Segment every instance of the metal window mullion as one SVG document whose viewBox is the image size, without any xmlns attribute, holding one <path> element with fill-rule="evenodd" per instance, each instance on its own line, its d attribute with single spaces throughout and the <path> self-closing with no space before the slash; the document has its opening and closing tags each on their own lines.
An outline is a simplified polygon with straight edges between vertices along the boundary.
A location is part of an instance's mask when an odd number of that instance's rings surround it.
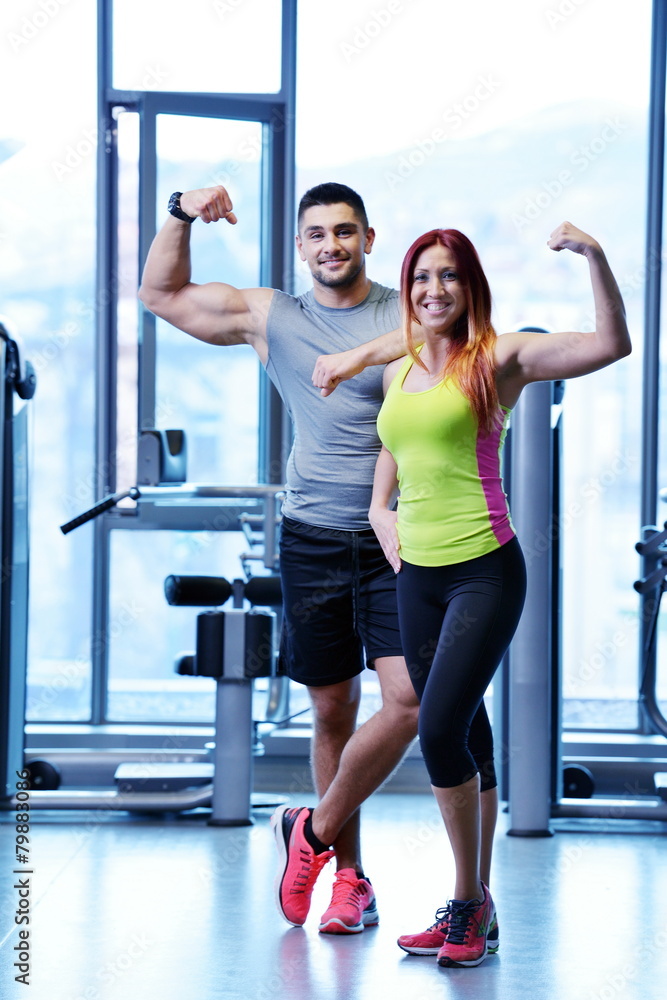
<svg viewBox="0 0 667 1000">
<path fill-rule="evenodd" d="M 107 97 L 110 102 L 123 106 L 128 109 L 150 108 L 152 114 L 189 115 L 243 121 L 269 121 L 272 117 L 274 106 L 283 101 L 278 94 L 257 94 L 245 98 L 240 95 L 187 93 L 163 91 L 130 91 L 113 88 L 108 88 Z"/>
<path fill-rule="evenodd" d="M 284 206 L 282 236 L 283 241 L 282 262 L 282 271 L 285 281 L 284 290 L 290 293 L 294 292 L 294 256 L 295 186 L 296 78 L 297 44 L 297 0 L 283 0 L 281 87 L 286 109 L 284 139 L 283 202 Z M 279 464 L 281 471 L 280 480 L 284 481 L 287 461 L 294 433 L 287 409 L 280 403 L 281 424 L 281 438 Z"/>
<path fill-rule="evenodd" d="M 145 261 L 156 231 L 157 154 L 156 147 L 156 112 L 151 96 L 147 94 L 140 106 L 139 179 L 139 273 L 141 275 Z M 147 309 L 140 307 L 139 339 L 138 344 L 138 431 L 155 428 L 157 363 L 156 352 L 156 316 Z"/>
<path fill-rule="evenodd" d="M 654 524 L 657 516 L 659 427 L 660 349 L 664 172 L 666 56 L 667 52 L 667 3 L 663 0 L 654 0 L 652 18 L 649 126 L 645 309 L 642 408 L 643 412 L 642 445 L 641 527 Z M 645 652 L 650 624 L 651 610 L 658 594 L 656 590 L 641 596 L 639 672 L 640 680 L 645 667 L 655 678 L 655 647 L 649 659 L 645 662 Z M 658 555 L 642 559 L 642 576 L 648 576 L 658 565 Z M 645 713 L 640 721 L 644 732 L 653 732 Z"/>
<path fill-rule="evenodd" d="M 117 263 L 117 195 L 118 185 L 117 140 L 111 108 L 106 98 L 110 78 L 112 57 L 111 46 L 112 2 L 98 0 L 98 105 L 99 139 L 97 157 L 97 224 L 95 372 L 96 386 L 95 471 L 95 493 L 96 501 L 115 488 L 116 376 L 117 349 L 116 338 L 117 298 L 114 276 Z M 109 542 L 108 533 L 103 517 L 93 521 L 91 656 L 91 724 L 100 724 L 106 719 L 108 661 L 109 577 Z"/>
<path fill-rule="evenodd" d="M 283 0 L 282 19 L 281 80 L 281 94 L 284 106 L 284 123 L 282 153 L 283 158 L 282 173 L 279 179 L 282 185 L 282 200 L 283 204 L 281 269 L 285 282 L 281 287 L 288 292 L 293 292 L 293 270 L 292 266 L 294 252 L 293 223 L 295 207 L 295 131 L 296 109 L 296 53 L 297 31 L 297 0 Z"/>
<path fill-rule="evenodd" d="M 275 182 L 277 159 L 281 160 L 282 156 L 276 157 L 275 134 L 272 130 L 271 123 L 262 123 L 261 187 L 260 192 L 260 267 L 259 284 L 264 287 L 282 288 L 281 259 L 281 247 L 276 242 L 278 219 L 281 213 L 280 199 L 276 197 Z M 258 375 L 259 379 L 258 452 L 258 481 L 263 482 L 280 482 L 282 471 L 280 463 L 280 440 L 279 433 L 282 417 L 282 402 L 276 389 L 260 364 Z M 282 106 L 278 105 L 278 114 Z"/>
<path fill-rule="evenodd" d="M 264 147 L 262 185 L 262 266 L 261 283 L 266 286 L 293 292 L 293 229 L 295 186 L 295 105 L 296 83 L 296 0 L 283 0 L 281 51 L 281 91 L 270 121 L 264 127 Z M 262 481 L 277 483 L 284 481 L 286 462 L 292 438 L 291 421 L 276 389 L 262 369 L 260 373 L 260 437 L 258 477 Z"/>
</svg>

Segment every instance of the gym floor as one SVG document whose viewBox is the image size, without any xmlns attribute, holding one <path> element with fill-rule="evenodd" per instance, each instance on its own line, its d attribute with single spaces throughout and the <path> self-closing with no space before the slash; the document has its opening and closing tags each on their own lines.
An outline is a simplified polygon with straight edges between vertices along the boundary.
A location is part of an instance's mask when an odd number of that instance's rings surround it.
<svg viewBox="0 0 667 1000">
<path fill-rule="evenodd" d="M 319 935 L 316 924 L 328 901 L 334 868 L 329 864 L 316 886 L 311 913 L 304 928 L 290 928 L 276 911 L 273 886 L 276 854 L 269 822 L 271 808 L 254 809 L 252 827 L 210 828 L 204 812 L 163 817 L 58 811 L 31 814 L 30 863 L 17 863 L 14 814 L 0 813 L 0 855 L 1 860 L 0 997 L 39 1000 L 218 1000 L 339 1000 L 373 1000 L 400 995 L 415 1000 L 465 1000 L 664 1000 L 667 980 L 667 824 L 629 821 L 558 821 L 554 837 L 527 839 L 506 836 L 507 817 L 502 815 L 496 840 L 493 891 L 499 915 L 500 951 L 475 969 L 440 969 L 433 958 L 406 956 L 394 943 L 399 934 L 424 929 L 451 892 L 453 871 L 450 852 L 431 795 L 379 793 L 364 807 L 365 865 L 377 892 L 380 924 L 357 935 L 342 937 Z M 19 931 L 29 928 L 29 990 L 15 980 Z M 29 883 L 28 903 L 22 903 L 18 883 Z M 16 925 L 16 911 L 29 914 L 30 924 Z M 293 804 L 314 804 L 311 795 Z"/>
</svg>

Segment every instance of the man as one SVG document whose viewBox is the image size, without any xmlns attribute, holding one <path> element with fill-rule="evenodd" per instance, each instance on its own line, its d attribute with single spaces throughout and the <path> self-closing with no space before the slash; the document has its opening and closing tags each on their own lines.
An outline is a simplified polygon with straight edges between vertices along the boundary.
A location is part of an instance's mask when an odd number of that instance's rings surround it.
<svg viewBox="0 0 667 1000">
<path fill-rule="evenodd" d="M 393 772 L 416 733 L 418 705 L 401 652 L 395 601 L 394 575 L 367 521 L 375 461 L 380 447 L 374 424 L 382 399 L 382 367 L 372 367 L 341 385 L 327 401 L 310 382 L 319 355 L 343 352 L 399 328 L 398 293 L 369 280 L 364 266 L 375 237 L 359 195 L 344 185 L 330 183 L 312 189 L 300 200 L 296 246 L 311 272 L 314 288 L 299 298 L 268 288 L 238 289 L 218 281 L 196 286 L 190 279 L 190 225 L 196 220 L 237 222 L 228 192 L 221 186 L 172 195 L 169 216 L 153 243 L 145 267 L 139 296 L 148 309 L 194 337 L 216 345 L 251 344 L 281 395 L 294 423 L 295 437 L 288 465 L 280 549 L 284 623 L 281 659 L 289 677 L 308 686 L 313 712 L 312 771 L 319 802 L 316 809 L 281 807 L 272 818 L 281 863 L 276 885 L 279 910 L 291 924 L 302 925 L 308 913 L 314 883 L 323 866 L 335 853 L 337 870 L 331 904 L 318 925 L 323 933 L 356 933 L 378 920 L 373 888 L 364 873 L 360 852 L 359 805 Z M 382 695 L 382 707 L 356 730 L 363 662 L 377 671 Z M 383 352 L 394 357 L 403 352 L 401 335 L 382 341 Z M 362 367 L 378 363 L 370 351 L 364 353 Z M 330 392 L 343 380 L 328 380 Z"/>
</svg>

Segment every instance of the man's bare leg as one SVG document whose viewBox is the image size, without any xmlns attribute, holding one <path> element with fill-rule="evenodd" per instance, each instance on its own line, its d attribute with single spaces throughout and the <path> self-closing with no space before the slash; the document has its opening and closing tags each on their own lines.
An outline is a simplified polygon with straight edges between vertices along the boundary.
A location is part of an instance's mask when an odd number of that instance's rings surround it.
<svg viewBox="0 0 667 1000">
<path fill-rule="evenodd" d="M 346 740 L 342 739 L 341 719 L 336 720 L 335 704 L 341 700 L 340 685 L 310 690 L 326 693 L 327 701 L 332 695 L 333 707 L 329 706 L 329 713 L 335 732 L 329 733 L 330 725 L 322 726 L 322 739 L 316 742 L 313 754 L 313 771 L 320 800 L 312 815 L 312 828 L 315 835 L 324 844 L 333 845 L 336 851 L 338 868 L 351 867 L 362 870 L 359 840 L 359 807 L 390 775 L 399 763 L 417 731 L 418 703 L 401 657 L 390 657 L 377 660 L 376 666 L 382 694 L 382 707 Z M 479 800 L 481 817 L 480 874 L 485 884 L 490 885 L 492 852 L 498 813 L 497 787 L 480 793 Z"/>
<path fill-rule="evenodd" d="M 361 691 L 360 677 L 356 676 L 348 681 L 320 687 L 308 687 L 313 708 L 314 720 L 311 748 L 311 766 L 316 793 L 320 799 L 326 794 L 337 775 L 344 750 L 355 731 Z M 360 847 L 359 814 L 353 812 L 346 818 L 348 822 L 341 823 L 335 834 L 326 844 L 333 846 L 336 853 L 337 868 L 351 868 L 360 869 Z"/>
<path fill-rule="evenodd" d="M 419 705 L 402 657 L 382 657 L 375 662 L 381 689 L 382 707 L 349 737 L 342 750 L 337 768 L 323 791 L 312 816 L 312 828 L 315 836 L 325 844 L 333 844 L 336 850 L 339 868 L 352 867 L 362 870 L 359 848 L 359 807 L 391 774 L 400 762 L 407 748 L 416 735 Z M 326 772 L 326 762 L 319 760 L 313 767 Z M 318 743 L 317 758 L 325 749 L 325 743 Z M 352 828 L 356 839 L 352 842 Z"/>
</svg>

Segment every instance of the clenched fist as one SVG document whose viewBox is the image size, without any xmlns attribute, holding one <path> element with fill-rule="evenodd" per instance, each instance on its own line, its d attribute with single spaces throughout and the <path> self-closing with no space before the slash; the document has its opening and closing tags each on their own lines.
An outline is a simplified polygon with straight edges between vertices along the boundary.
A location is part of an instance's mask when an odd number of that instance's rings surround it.
<svg viewBox="0 0 667 1000">
<path fill-rule="evenodd" d="M 222 185 L 213 187 L 193 190 L 182 194 L 180 200 L 181 208 L 187 215 L 200 218 L 204 223 L 216 222 L 224 219 L 231 224 L 236 224 L 237 218 L 233 211 L 232 201 L 227 191 Z"/>
<path fill-rule="evenodd" d="M 565 221 L 558 226 L 551 234 L 547 244 L 552 250 L 557 251 L 568 249 L 576 253 L 585 255 L 591 251 L 600 251 L 601 247 L 592 237 L 576 227 L 569 222 Z"/>
</svg>

